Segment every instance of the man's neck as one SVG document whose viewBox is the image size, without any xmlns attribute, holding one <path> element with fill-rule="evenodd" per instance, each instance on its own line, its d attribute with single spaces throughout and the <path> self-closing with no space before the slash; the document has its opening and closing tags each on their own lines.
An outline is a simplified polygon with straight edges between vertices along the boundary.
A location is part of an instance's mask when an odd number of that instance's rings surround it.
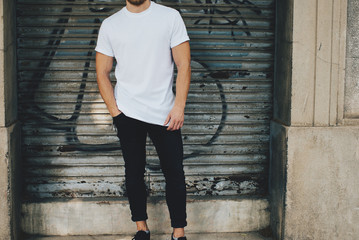
<svg viewBox="0 0 359 240">
<path fill-rule="evenodd" d="M 127 1 L 126 2 L 126 7 L 128 11 L 135 13 L 139 13 L 145 10 L 149 7 L 151 3 L 150 4 L 150 0 L 146 0 L 143 4 L 139 5 L 140 6 L 134 5 L 132 4 Z"/>
</svg>

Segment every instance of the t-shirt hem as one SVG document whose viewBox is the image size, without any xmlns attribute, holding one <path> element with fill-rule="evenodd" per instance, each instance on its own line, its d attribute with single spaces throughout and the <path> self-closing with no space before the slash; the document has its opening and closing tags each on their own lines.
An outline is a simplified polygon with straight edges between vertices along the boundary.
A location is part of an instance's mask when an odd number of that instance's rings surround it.
<svg viewBox="0 0 359 240">
<path fill-rule="evenodd" d="M 171 48 L 172 48 L 186 41 L 189 41 L 190 40 L 188 36 L 186 37 L 185 37 L 177 41 L 172 44 L 171 43 Z"/>
<path fill-rule="evenodd" d="M 131 118 L 147 123 L 161 126 L 166 127 L 170 124 L 164 125 L 164 119 L 163 122 L 155 121 L 151 121 L 150 119 L 146 118 L 143 117 L 134 113 L 132 112 L 134 111 L 129 111 L 128 109 L 123 107 L 118 104 L 119 107 L 118 107 L 120 111 L 124 113 L 124 115 L 125 115 Z"/>
</svg>

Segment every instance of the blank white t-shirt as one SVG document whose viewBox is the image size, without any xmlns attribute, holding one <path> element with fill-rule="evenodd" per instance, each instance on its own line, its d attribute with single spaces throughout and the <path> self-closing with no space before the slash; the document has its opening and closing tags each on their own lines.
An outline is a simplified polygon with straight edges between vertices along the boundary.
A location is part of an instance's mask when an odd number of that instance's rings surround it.
<svg viewBox="0 0 359 240">
<path fill-rule="evenodd" d="M 174 64 L 171 49 L 183 42 L 189 40 L 185 25 L 181 16 L 177 10 L 154 2 L 150 0 L 150 7 L 139 13 L 134 13 L 129 11 L 124 7 L 116 13 L 105 19 L 100 28 L 97 42 L 96 51 L 111 57 L 115 57 L 117 62 L 115 73 L 117 81 L 114 91 L 117 107 L 127 116 L 146 122 L 159 125 L 163 125 L 168 115 L 174 104 L 175 97 L 172 90 L 174 72 Z"/>
</svg>

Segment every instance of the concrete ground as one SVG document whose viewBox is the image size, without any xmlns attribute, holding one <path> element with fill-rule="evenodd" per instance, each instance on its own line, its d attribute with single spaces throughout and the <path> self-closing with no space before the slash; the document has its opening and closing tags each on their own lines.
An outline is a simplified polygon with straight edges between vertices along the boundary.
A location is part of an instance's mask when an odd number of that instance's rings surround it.
<svg viewBox="0 0 359 240">
<path fill-rule="evenodd" d="M 258 233 L 211 233 L 201 234 L 195 233 L 197 234 L 186 234 L 188 240 L 273 240 L 270 238 L 264 237 Z M 132 236 L 108 235 L 90 235 L 88 236 L 65 236 L 59 237 L 61 236 L 43 237 L 30 237 L 25 240 L 131 240 Z M 154 240 L 169 240 L 171 235 L 156 235 L 154 234 L 150 236 Z"/>
</svg>

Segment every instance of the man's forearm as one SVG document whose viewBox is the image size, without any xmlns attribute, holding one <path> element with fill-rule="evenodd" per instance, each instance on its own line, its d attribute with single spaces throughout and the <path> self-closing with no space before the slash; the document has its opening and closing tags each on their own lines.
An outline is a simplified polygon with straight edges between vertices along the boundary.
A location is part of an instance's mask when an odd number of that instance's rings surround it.
<svg viewBox="0 0 359 240">
<path fill-rule="evenodd" d="M 114 92 L 109 76 L 104 74 L 98 74 L 97 76 L 97 80 L 99 88 L 100 93 L 112 117 L 118 114 L 119 112 L 114 95 Z"/>
<path fill-rule="evenodd" d="M 178 71 L 176 81 L 176 92 L 175 107 L 183 108 L 184 109 L 185 107 L 189 89 L 191 77 L 191 69 L 190 64 L 185 64 L 181 66 L 177 66 Z"/>
</svg>

